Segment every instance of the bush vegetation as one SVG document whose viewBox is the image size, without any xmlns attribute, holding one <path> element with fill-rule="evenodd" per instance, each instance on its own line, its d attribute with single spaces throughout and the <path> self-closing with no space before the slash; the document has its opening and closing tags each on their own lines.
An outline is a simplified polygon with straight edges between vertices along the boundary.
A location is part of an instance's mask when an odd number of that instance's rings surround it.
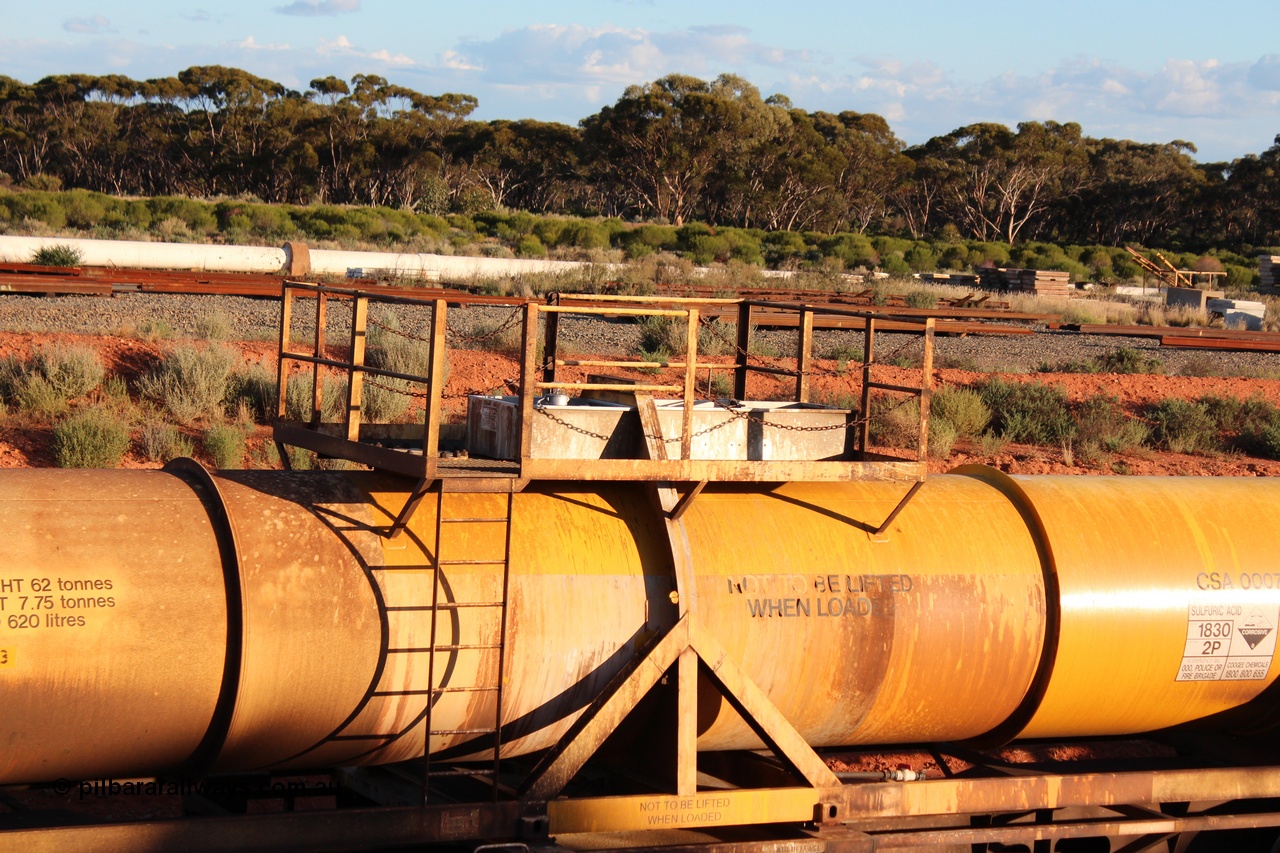
<svg viewBox="0 0 1280 853">
<path fill-rule="evenodd" d="M 0 402 L 15 405 L 18 410 L 51 417 L 65 413 L 70 401 L 85 396 L 99 387 L 104 377 L 104 368 L 96 353 L 90 348 L 79 345 L 54 345 L 44 347 L 24 360 L 10 356 L 0 361 Z"/>
<path fill-rule="evenodd" d="M 455 212 L 447 216 L 393 207 L 271 204 L 239 200 L 209 201 L 169 197 L 129 199 L 81 190 L 0 190 L 0 233 L 20 226 L 28 231 L 68 232 L 107 239 L 150 238 L 278 245 L 287 240 L 303 240 L 320 247 L 478 255 L 645 262 L 620 276 L 625 284 L 642 291 L 646 281 L 688 281 L 692 265 L 715 264 L 717 272 L 705 283 L 729 286 L 764 284 L 758 271 L 765 268 L 803 271 L 803 287 L 839 287 L 839 271 L 881 271 L 897 276 L 938 269 L 972 272 L 985 265 L 1068 271 L 1074 278 L 1119 281 L 1136 278 L 1140 273 L 1122 247 L 1023 242 L 1014 245 L 962 239 L 952 233 L 917 239 L 849 233 L 797 232 L 685 224 L 628 223 L 616 218 L 579 218 L 514 211 Z M 1205 254 L 1161 250 L 1177 267 L 1190 269 L 1208 259 L 1221 266 L 1233 291 L 1254 288 L 1259 282 L 1257 262 L 1251 253 L 1213 250 Z M 931 291 L 919 289 L 905 294 L 909 305 L 932 308 L 938 298 Z M 75 266 L 80 258 L 61 253 L 42 263 Z M 600 282 L 582 281 L 582 289 L 597 290 Z M 1099 318 L 1087 313 L 1074 319 L 1091 323 Z M 560 289 L 559 280 L 545 282 L 544 289 Z"/>
<path fill-rule="evenodd" d="M 147 422 L 139 429 L 138 444 L 141 453 L 148 461 L 166 463 L 175 458 L 193 456 L 193 444 L 172 425 L 168 424 Z"/>
<path fill-rule="evenodd" d="M 181 344 L 169 352 L 157 366 L 138 380 L 138 390 L 142 396 L 162 406 L 181 423 L 188 424 L 201 420 L 215 419 L 224 414 L 233 371 L 239 360 L 238 354 L 229 347 L 222 345 L 198 348 L 190 344 Z"/>
<path fill-rule="evenodd" d="M 43 247 L 35 251 L 32 255 L 29 262 L 34 265 L 56 267 L 77 267 L 82 263 L 83 253 L 78 249 L 66 244 L 56 244 Z"/>
<path fill-rule="evenodd" d="M 242 467 L 246 450 L 246 431 L 238 425 L 221 422 L 212 425 L 206 429 L 203 439 L 204 446 L 216 467 L 220 469 L 233 469 Z"/>
<path fill-rule="evenodd" d="M 118 466 L 129 446 L 129 426 L 127 421 L 118 415 L 105 409 L 93 408 L 81 411 L 56 424 L 52 432 L 52 447 L 55 465 L 65 468 L 112 468 Z"/>
</svg>

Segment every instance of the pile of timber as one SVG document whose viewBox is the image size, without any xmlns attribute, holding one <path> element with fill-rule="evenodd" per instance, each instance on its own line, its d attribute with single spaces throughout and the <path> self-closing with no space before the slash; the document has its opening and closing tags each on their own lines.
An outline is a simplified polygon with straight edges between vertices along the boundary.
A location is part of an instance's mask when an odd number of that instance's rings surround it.
<svg viewBox="0 0 1280 853">
<path fill-rule="evenodd" d="M 979 279 L 982 286 L 995 289 L 1032 293 L 1041 296 L 1047 296 L 1067 298 L 1075 291 L 1067 272 L 1009 268 L 985 268 L 979 270 Z"/>
<path fill-rule="evenodd" d="M 1263 287 L 1280 287 L 1280 256 L 1272 256 L 1264 255 L 1259 258 L 1261 285 Z"/>
</svg>

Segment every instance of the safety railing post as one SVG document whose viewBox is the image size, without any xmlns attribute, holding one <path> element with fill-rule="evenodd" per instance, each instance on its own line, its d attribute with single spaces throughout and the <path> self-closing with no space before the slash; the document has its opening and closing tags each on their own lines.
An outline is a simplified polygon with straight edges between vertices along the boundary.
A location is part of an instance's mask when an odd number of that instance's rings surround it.
<svg viewBox="0 0 1280 853">
<path fill-rule="evenodd" d="M 439 454 L 439 438 L 445 369 L 447 317 L 447 301 L 438 298 L 433 304 L 429 358 L 427 399 L 426 404 L 423 445 L 425 468 L 424 478 L 434 478 Z"/>
<path fill-rule="evenodd" d="M 683 413 L 681 443 L 681 460 L 691 460 L 691 446 L 693 427 L 693 406 L 696 395 L 696 375 L 699 320 L 699 311 L 695 308 L 689 308 L 687 318 L 687 340 L 683 400 Z"/>
<path fill-rule="evenodd" d="M 277 371 L 277 404 L 276 417 L 279 422 L 285 420 L 287 409 L 287 384 L 288 370 L 287 363 L 288 345 L 291 334 L 291 326 L 293 299 L 293 292 L 286 281 L 282 286 L 279 352 Z"/>
<path fill-rule="evenodd" d="M 923 349 L 920 400 L 920 435 L 918 455 L 918 461 L 925 462 L 928 457 L 928 445 L 931 399 L 933 391 L 933 370 L 934 344 L 936 321 L 934 317 L 926 318 L 923 336 Z"/>
<path fill-rule="evenodd" d="M 746 394 L 748 355 L 751 334 L 750 325 L 751 307 L 747 299 L 739 302 L 738 311 L 736 351 L 734 382 L 734 397 L 740 401 L 746 398 Z"/>
<path fill-rule="evenodd" d="M 355 442 L 359 440 L 364 373 L 362 369 L 365 363 L 367 336 L 368 310 L 368 297 L 359 296 L 354 298 L 351 335 L 351 362 L 348 368 L 348 386 L 346 412 L 343 416 L 347 441 Z"/>
<path fill-rule="evenodd" d="M 536 354 L 538 339 L 538 318 L 539 312 L 537 303 L 529 302 L 524 305 L 524 321 L 522 333 L 522 356 L 519 395 L 519 431 L 520 441 L 519 456 L 523 470 L 525 461 L 530 457 L 532 439 L 532 424 L 536 386 L 534 376 L 536 368 Z"/>
<path fill-rule="evenodd" d="M 796 365 L 797 374 L 796 381 L 796 403 L 809 403 L 810 387 L 809 379 L 810 365 L 812 357 L 812 344 L 814 315 L 811 309 L 806 305 L 800 308 L 799 314 Z"/>
<path fill-rule="evenodd" d="M 313 355 L 318 358 L 324 358 L 325 337 L 328 295 L 322 292 L 317 294 L 316 301 L 316 312 L 313 348 Z M 323 404 L 323 383 L 319 365 L 313 365 L 312 388 L 312 411 L 310 421 L 313 428 L 318 427 L 322 420 Z"/>
<path fill-rule="evenodd" d="M 875 318 L 868 317 L 865 322 L 864 341 L 863 382 L 859 427 L 859 452 L 864 458 L 868 450 L 871 414 L 871 398 L 872 366 L 874 362 L 875 348 Z"/>
</svg>

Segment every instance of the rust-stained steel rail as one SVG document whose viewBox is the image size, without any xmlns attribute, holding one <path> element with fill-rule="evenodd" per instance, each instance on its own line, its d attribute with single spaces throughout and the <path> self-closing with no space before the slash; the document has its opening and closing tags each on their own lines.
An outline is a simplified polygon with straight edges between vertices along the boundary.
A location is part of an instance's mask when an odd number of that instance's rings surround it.
<svg viewBox="0 0 1280 853">
<path fill-rule="evenodd" d="M 50 267 L 28 264 L 0 263 L 0 292 L 107 296 L 132 292 L 201 295 L 233 295 L 270 298 L 278 296 L 283 276 L 246 273 Z M 941 334 L 1024 334 L 1026 330 L 971 321 L 994 320 L 1023 323 L 1051 322 L 1055 315 L 1012 312 L 979 299 L 955 300 L 956 306 L 944 303 L 937 309 L 917 309 L 893 303 L 879 307 L 866 298 L 802 289 L 741 289 L 734 299 L 718 299 L 711 296 L 680 297 L 691 289 L 680 285 L 663 285 L 658 288 L 674 301 L 709 305 L 749 298 L 766 302 L 753 316 L 753 322 L 762 327 L 794 327 L 787 311 L 769 310 L 769 302 L 807 300 L 817 305 L 854 306 L 869 314 L 891 313 L 904 318 L 938 317 L 947 319 L 937 327 Z M 373 279 L 355 279 L 351 288 L 367 294 L 407 295 L 422 299 L 445 299 L 454 304 L 481 305 L 520 305 L 525 298 L 472 293 L 466 289 L 385 284 Z M 562 294 L 566 303 L 587 307 L 609 307 L 611 299 L 632 299 L 605 295 Z M 861 329 L 863 322 L 849 319 L 818 318 L 818 328 Z M 703 316 L 722 316 L 723 310 L 712 308 Z M 882 331 L 908 331 L 906 327 L 895 329 L 884 325 Z"/>
</svg>

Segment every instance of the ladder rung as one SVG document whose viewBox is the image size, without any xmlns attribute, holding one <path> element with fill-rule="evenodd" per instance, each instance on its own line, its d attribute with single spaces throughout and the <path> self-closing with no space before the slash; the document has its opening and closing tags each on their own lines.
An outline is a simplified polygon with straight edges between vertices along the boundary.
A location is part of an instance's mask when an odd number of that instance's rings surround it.
<svg viewBox="0 0 1280 853">
<path fill-rule="evenodd" d="M 438 777 L 459 776 L 493 776 L 495 772 L 491 769 L 481 769 L 471 770 L 457 769 L 459 770 L 435 771 L 429 771 L 426 775 L 432 778 Z"/>
<path fill-rule="evenodd" d="M 469 608 L 496 608 L 504 606 L 504 602 L 485 602 L 441 602 L 435 608 L 442 610 L 447 610 Z M 432 610 L 432 605 L 402 605 L 398 606 L 389 606 L 385 608 L 388 612 L 423 611 L 428 611 Z"/>
<path fill-rule="evenodd" d="M 435 609 L 446 610 L 469 608 L 495 608 L 504 606 L 504 602 L 442 602 Z M 384 609 L 388 612 L 419 612 L 432 610 L 432 605 L 402 605 L 400 606 L 389 606 Z"/>
<path fill-rule="evenodd" d="M 439 560 L 438 563 L 441 566 L 474 565 L 505 565 L 507 560 L 487 559 L 481 560 Z"/>
<path fill-rule="evenodd" d="M 387 691 L 376 691 L 371 695 L 374 697 L 402 697 L 424 695 L 430 695 L 432 691 L 424 689 L 422 690 L 409 690 Z"/>
<path fill-rule="evenodd" d="M 435 651 L 480 650 L 495 649 L 501 648 L 501 644 L 444 644 L 431 647 L 416 647 L 394 648 L 388 649 L 388 653 L 429 653 Z"/>
<path fill-rule="evenodd" d="M 496 734 L 498 730 L 490 728 L 491 729 L 459 729 L 431 730 L 427 733 L 430 735 L 445 735 L 468 734 Z"/>
<path fill-rule="evenodd" d="M 474 517 L 440 518 L 441 523 L 506 523 L 508 518 L 504 517 Z"/>
<path fill-rule="evenodd" d="M 472 686 L 470 687 L 458 687 L 436 688 L 432 690 L 424 689 L 413 689 L 390 691 L 375 691 L 371 696 L 378 697 L 400 697 L 430 695 L 449 693 L 468 693 L 495 692 L 499 691 L 499 686 Z"/>
</svg>

